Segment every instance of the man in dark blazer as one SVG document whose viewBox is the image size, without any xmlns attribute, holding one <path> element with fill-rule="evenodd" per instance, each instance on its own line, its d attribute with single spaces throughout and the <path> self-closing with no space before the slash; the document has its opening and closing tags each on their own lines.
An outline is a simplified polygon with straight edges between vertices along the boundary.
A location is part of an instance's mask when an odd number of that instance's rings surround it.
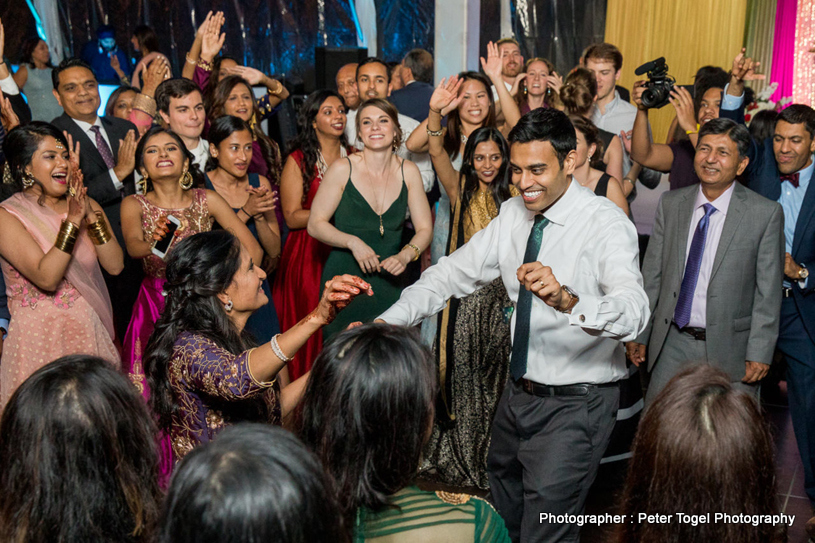
<svg viewBox="0 0 815 543">
<path fill-rule="evenodd" d="M 424 49 L 412 49 L 404 58 L 402 64 L 402 76 L 404 87 L 391 93 L 388 99 L 397 109 L 402 114 L 412 118 L 421 123 L 429 116 L 429 101 L 434 89 L 432 83 L 433 79 L 434 63 L 432 55 Z"/>
<path fill-rule="evenodd" d="M 804 487 L 815 511 L 815 277 L 808 276 L 815 268 L 815 183 L 813 179 L 813 154 L 815 150 L 815 112 L 810 106 L 793 104 L 782 111 L 777 118 L 773 137 L 761 142 L 754 142 L 750 150 L 751 164 L 747 171 L 747 185 L 756 192 L 781 204 L 784 209 L 786 248 L 781 319 L 777 348 L 783 353 L 787 363 L 787 385 L 788 401 L 795 434 L 804 469 Z M 734 64 L 733 74 L 724 96 L 720 116 L 742 119 L 744 79 L 750 72 Z M 806 528 L 810 538 L 815 537 L 815 515 L 807 523 Z"/>
<path fill-rule="evenodd" d="M 784 214 L 780 205 L 745 188 L 734 180 L 747 168 L 750 137 L 747 128 L 728 119 L 713 119 L 700 130 L 693 167 L 702 183 L 665 193 L 659 205 L 653 232 L 644 261 L 642 273 L 652 315 L 649 325 L 636 341 L 626 345 L 629 356 L 637 366 L 645 360 L 646 348 L 651 381 L 645 398 L 648 405 L 672 377 L 690 364 L 705 363 L 722 369 L 739 388 L 758 396 L 757 384 L 769 370 L 778 333 L 781 303 L 781 284 L 784 265 Z"/>
<path fill-rule="evenodd" d="M 135 125 L 126 120 L 97 116 L 100 100 L 97 81 L 89 65 L 80 59 L 73 58 L 62 61 L 52 72 L 54 94 L 65 113 L 51 122 L 71 137 L 74 143 L 80 143 L 80 166 L 89 195 L 102 206 L 120 245 L 124 248 L 119 206 L 124 197 L 135 193 L 133 173 L 135 165 L 135 155 L 137 132 Z M 140 283 L 140 264 L 125 257 L 125 270 L 117 277 L 105 275 L 114 310 L 117 334 L 121 340 L 127 327 Z"/>
</svg>

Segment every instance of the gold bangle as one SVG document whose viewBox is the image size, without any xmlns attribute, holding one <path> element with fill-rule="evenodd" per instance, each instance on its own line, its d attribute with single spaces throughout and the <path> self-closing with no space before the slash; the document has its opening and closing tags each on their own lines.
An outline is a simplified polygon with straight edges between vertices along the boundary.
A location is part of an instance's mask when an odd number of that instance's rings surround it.
<svg viewBox="0 0 815 543">
<path fill-rule="evenodd" d="M 110 231 L 106 222 L 100 212 L 96 212 L 97 219 L 94 223 L 88 224 L 88 232 L 91 239 L 95 245 L 103 245 L 111 240 L 113 236 Z"/>
<path fill-rule="evenodd" d="M 132 109 L 136 109 L 151 117 L 155 117 L 157 108 L 155 99 L 143 93 L 139 93 L 134 99 L 132 105 Z"/>
<path fill-rule="evenodd" d="M 277 97 L 282 93 L 284 87 L 282 83 L 279 81 L 272 79 L 277 83 L 278 87 L 275 91 L 269 91 L 269 93 Z"/>
<path fill-rule="evenodd" d="M 79 227 L 66 219 L 62 221 L 55 243 L 56 248 L 66 253 L 71 254 L 75 245 L 79 231 Z"/>
<path fill-rule="evenodd" d="M 196 66 L 200 67 L 202 69 L 208 72 L 212 72 L 212 63 L 208 62 L 201 58 L 200 57 L 196 64 Z"/>
<path fill-rule="evenodd" d="M 431 129 L 427 128 L 427 135 L 435 137 L 442 136 L 444 129 L 442 128 L 436 131 L 432 131 Z"/>
<path fill-rule="evenodd" d="M 407 248 L 408 248 L 412 249 L 415 253 L 415 257 L 411 259 L 411 261 L 415 261 L 419 259 L 421 254 L 421 252 L 417 246 L 411 243 L 405 245 L 402 249 L 403 250 Z"/>
<path fill-rule="evenodd" d="M 192 60 L 190 57 L 189 53 L 185 54 L 186 62 L 194 66 L 196 65 L 196 61 Z"/>
</svg>

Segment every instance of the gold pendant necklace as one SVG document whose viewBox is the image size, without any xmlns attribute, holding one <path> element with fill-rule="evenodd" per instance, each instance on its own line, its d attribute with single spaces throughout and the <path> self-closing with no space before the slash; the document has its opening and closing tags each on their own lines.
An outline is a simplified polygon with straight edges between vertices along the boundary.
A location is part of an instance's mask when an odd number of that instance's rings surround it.
<svg viewBox="0 0 815 543">
<path fill-rule="evenodd" d="M 388 175 L 386 179 L 382 196 L 380 207 L 381 213 L 377 213 L 375 209 L 374 212 L 379 216 L 379 229 L 380 237 L 384 237 L 385 229 L 384 231 L 383 216 L 385 211 L 384 208 L 384 203 L 391 174 L 389 162 L 387 168 L 388 172 Z M 376 193 L 374 185 L 372 172 L 368 166 L 363 153 L 363 160 L 365 163 L 369 176 L 374 197 L 376 197 Z"/>
</svg>

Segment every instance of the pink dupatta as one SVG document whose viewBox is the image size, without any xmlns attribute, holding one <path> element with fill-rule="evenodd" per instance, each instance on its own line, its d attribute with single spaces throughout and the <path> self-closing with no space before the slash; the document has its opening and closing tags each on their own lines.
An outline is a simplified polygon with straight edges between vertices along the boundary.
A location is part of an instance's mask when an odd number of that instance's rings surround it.
<svg viewBox="0 0 815 543">
<path fill-rule="evenodd" d="M 99 264 L 94 246 L 87 233 L 87 230 L 83 224 L 64 277 L 85 299 L 96 313 L 113 341 L 115 336 L 111 303 Z M 36 198 L 22 193 L 17 193 L 0 204 L 1 207 L 13 215 L 19 220 L 46 254 L 54 245 L 63 217 L 47 207 L 39 205 Z"/>
</svg>

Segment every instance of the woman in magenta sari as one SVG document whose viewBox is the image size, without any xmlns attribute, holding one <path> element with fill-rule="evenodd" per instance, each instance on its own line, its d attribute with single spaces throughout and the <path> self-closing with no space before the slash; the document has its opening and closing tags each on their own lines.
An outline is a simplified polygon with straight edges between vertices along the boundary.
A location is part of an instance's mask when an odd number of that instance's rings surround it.
<svg viewBox="0 0 815 543">
<path fill-rule="evenodd" d="M 176 241 L 210 229 L 214 221 L 233 232 L 258 263 L 263 252 L 255 239 L 229 206 L 216 192 L 192 187 L 200 184 L 201 174 L 192 163 L 192 156 L 177 135 L 157 126 L 147 132 L 140 141 L 136 153 L 137 166 L 146 184 L 144 194 L 129 196 L 122 203 L 121 212 L 123 233 L 127 250 L 132 258 L 143 259 L 145 275 L 124 340 L 123 351 L 124 370 L 142 394 L 147 398 L 150 392 L 146 386 L 142 356 L 157 319 L 163 310 L 165 301 L 162 292 L 165 281 L 165 261 L 151 252 L 155 242 L 167 235 L 170 214 L 181 222 L 174 235 L 177 239 L 170 244 L 168 252 L 172 251 Z"/>
<path fill-rule="evenodd" d="M 7 287 L 11 322 L 0 362 L 0 412 L 20 384 L 37 369 L 62 356 L 81 353 L 99 356 L 119 367 L 119 356 L 114 344 L 112 309 L 100 267 L 115 276 L 123 269 L 123 252 L 112 235 L 107 218 L 99 205 L 86 195 L 78 165 L 78 146 L 69 153 L 70 146 L 61 132 L 48 123 L 34 122 L 10 132 L 3 146 L 8 161 L 4 170 L 4 194 L 14 193 L 0 204 L 0 262 Z"/>
</svg>

